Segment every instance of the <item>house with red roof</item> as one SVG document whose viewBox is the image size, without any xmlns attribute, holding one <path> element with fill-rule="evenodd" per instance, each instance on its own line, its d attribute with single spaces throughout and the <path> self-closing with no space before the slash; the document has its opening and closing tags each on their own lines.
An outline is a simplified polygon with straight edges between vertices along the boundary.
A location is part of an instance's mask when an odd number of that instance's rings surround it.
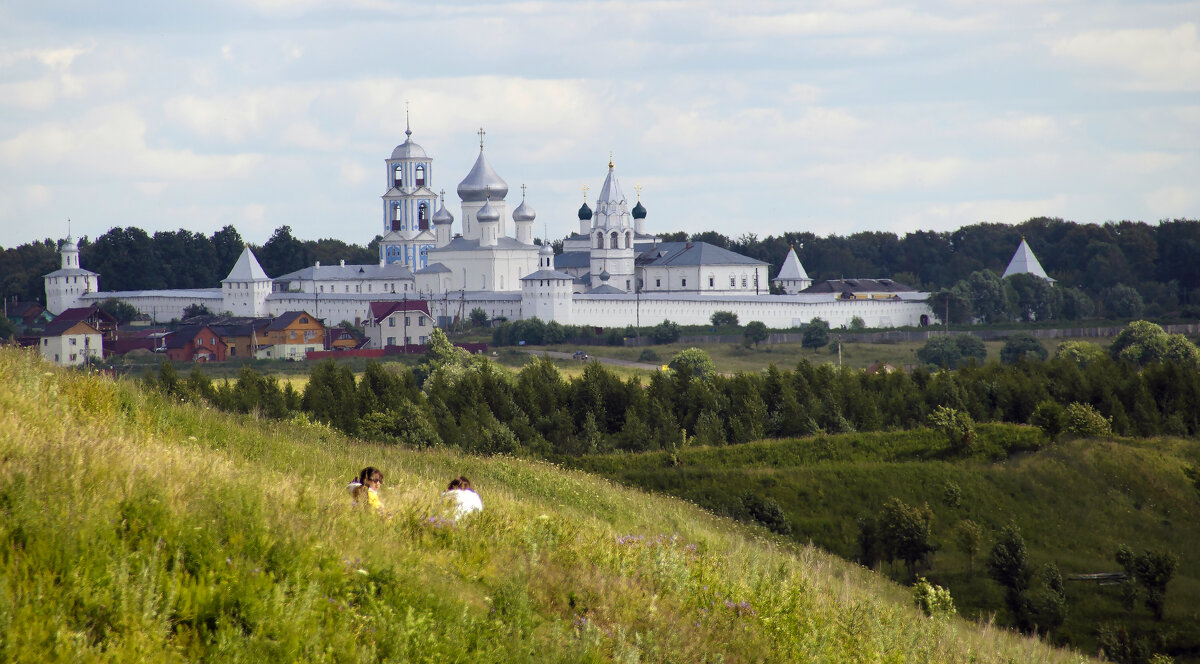
<svg viewBox="0 0 1200 664">
<path fill-rule="evenodd" d="M 392 346 L 424 345 L 435 326 L 426 301 L 419 299 L 370 303 L 371 317 L 363 323 L 369 341 L 366 347 L 374 349 L 381 349 Z"/>
<path fill-rule="evenodd" d="M 217 362 L 226 360 L 228 356 L 228 346 L 218 333 L 207 325 L 184 325 L 168 336 L 166 344 L 166 353 L 169 360 L 180 362 Z"/>
</svg>

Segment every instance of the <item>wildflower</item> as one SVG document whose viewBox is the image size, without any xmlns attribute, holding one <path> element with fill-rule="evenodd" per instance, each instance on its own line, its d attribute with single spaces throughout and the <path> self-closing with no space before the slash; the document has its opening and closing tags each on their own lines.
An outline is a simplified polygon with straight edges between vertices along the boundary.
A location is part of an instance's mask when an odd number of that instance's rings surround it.
<svg viewBox="0 0 1200 664">
<path fill-rule="evenodd" d="M 363 575 L 369 575 L 369 571 L 360 568 L 356 570 L 357 573 Z"/>
</svg>

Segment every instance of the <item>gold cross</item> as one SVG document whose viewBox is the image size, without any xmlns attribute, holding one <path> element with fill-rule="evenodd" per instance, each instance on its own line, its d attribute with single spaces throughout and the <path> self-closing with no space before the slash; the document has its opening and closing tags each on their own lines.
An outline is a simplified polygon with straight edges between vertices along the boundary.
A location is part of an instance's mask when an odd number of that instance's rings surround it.
<svg viewBox="0 0 1200 664">
<path fill-rule="evenodd" d="M 635 184 L 634 188 L 637 194 L 637 200 L 640 201 L 640 193 L 643 187 L 643 185 L 639 184 Z"/>
<path fill-rule="evenodd" d="M 479 131 L 477 132 L 480 137 L 480 145 L 481 151 L 483 148 L 483 142 L 484 136 L 486 133 L 482 127 L 481 127 Z"/>
<path fill-rule="evenodd" d="M 590 187 L 586 184 L 581 187 L 582 192 L 583 190 L 584 198 L 584 203 L 586 203 L 587 197 L 587 193 Z"/>
<path fill-rule="evenodd" d="M 526 190 L 526 185 L 522 183 L 521 187 L 522 191 L 522 197 L 524 201 Z"/>
</svg>

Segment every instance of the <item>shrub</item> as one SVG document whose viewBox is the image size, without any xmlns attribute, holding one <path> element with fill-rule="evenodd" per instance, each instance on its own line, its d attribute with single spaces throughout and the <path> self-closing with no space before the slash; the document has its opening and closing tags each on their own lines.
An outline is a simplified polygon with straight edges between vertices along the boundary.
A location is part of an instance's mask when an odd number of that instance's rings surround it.
<svg viewBox="0 0 1200 664">
<path fill-rule="evenodd" d="M 767 339 L 769 335 L 766 325 L 760 321 L 752 321 L 746 325 L 744 332 L 744 342 L 747 347 L 751 345 L 757 346 L 761 342 Z"/>
<path fill-rule="evenodd" d="M 792 528 L 783 509 L 771 498 L 761 498 L 751 493 L 746 493 L 742 499 L 743 505 L 753 519 L 775 533 L 789 537 L 792 533 Z"/>
<path fill-rule="evenodd" d="M 929 421 L 931 426 L 943 432 L 948 440 L 949 445 L 953 450 L 961 452 L 969 450 L 975 438 L 974 422 L 967 413 L 943 406 L 939 406 L 929 416 Z"/>
<path fill-rule="evenodd" d="M 956 609 L 950 593 L 948 589 L 930 583 L 923 577 L 913 586 L 913 597 L 915 603 L 927 617 L 945 618 L 956 614 Z"/>
<path fill-rule="evenodd" d="M 675 372 L 685 372 L 696 378 L 706 380 L 712 378 L 716 373 L 716 367 L 708 353 L 701 349 L 692 347 L 682 350 L 673 357 L 669 363 L 670 369 Z"/>
<path fill-rule="evenodd" d="M 864 320 L 858 316 L 853 316 L 849 324 L 849 329 L 853 331 L 861 331 L 866 329 L 866 325 Z"/>
<path fill-rule="evenodd" d="M 1023 358 L 1030 357 L 1035 357 L 1040 360 L 1046 360 L 1048 352 L 1042 344 L 1032 334 L 1021 332 L 1008 337 L 1000 353 L 1000 361 L 1004 364 L 1015 364 Z"/>
<path fill-rule="evenodd" d="M 713 326 L 721 327 L 726 326 L 734 326 L 738 325 L 738 317 L 735 313 L 726 311 L 717 311 L 712 314 L 710 320 Z"/>
<path fill-rule="evenodd" d="M 638 362 L 651 363 L 660 363 L 661 359 L 657 352 L 652 349 L 647 348 L 647 349 L 642 350 L 638 357 Z"/>
<path fill-rule="evenodd" d="M 1031 415 L 1028 423 L 1041 429 L 1051 441 L 1056 441 L 1066 427 L 1066 413 L 1064 407 L 1052 400 L 1045 400 L 1039 404 Z"/>
<path fill-rule="evenodd" d="M 1110 436 L 1112 432 L 1111 419 L 1105 417 L 1089 404 L 1074 402 L 1066 407 L 1064 414 L 1064 432 L 1081 437 L 1099 437 Z"/>
<path fill-rule="evenodd" d="M 812 349 L 821 348 L 829 343 L 829 336 L 828 334 L 829 326 L 827 322 L 819 318 L 813 318 L 804 329 L 802 340 L 802 347 Z"/>
<path fill-rule="evenodd" d="M 651 336 L 656 344 L 667 344 L 672 343 L 678 340 L 681 334 L 679 327 L 676 323 L 666 320 L 652 328 Z"/>
</svg>

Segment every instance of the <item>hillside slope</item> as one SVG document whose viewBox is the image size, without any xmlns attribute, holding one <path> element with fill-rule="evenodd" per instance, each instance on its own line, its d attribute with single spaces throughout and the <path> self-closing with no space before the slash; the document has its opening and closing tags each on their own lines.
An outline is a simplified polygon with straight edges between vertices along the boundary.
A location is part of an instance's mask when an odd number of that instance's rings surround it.
<svg viewBox="0 0 1200 664">
<path fill-rule="evenodd" d="M 1193 553 L 1200 549 L 1200 494 L 1192 470 L 1200 464 L 1200 442 L 1180 439 L 1073 440 L 1049 445 L 1035 428 L 1001 424 L 979 425 L 974 452 L 965 456 L 950 449 L 943 435 L 927 430 L 841 434 L 684 450 L 674 462 L 668 453 L 597 456 L 570 461 L 572 465 L 643 489 L 678 496 L 717 512 L 746 518 L 745 496 L 777 503 L 795 539 L 855 560 L 859 554 L 858 517 L 877 513 L 892 496 L 910 505 L 928 505 L 933 515 L 932 539 L 937 547 L 922 575 L 950 589 L 962 615 L 983 619 L 995 613 L 1002 624 L 1012 623 L 1000 585 L 989 579 L 984 563 L 997 534 L 1011 522 L 1020 527 L 1033 569 L 1052 562 L 1066 575 L 1121 571 L 1114 554 L 1120 546 L 1173 553 L 1179 564 L 1168 586 L 1164 621 L 1154 621 L 1140 598 L 1131 612 L 1123 606 L 1120 587 L 1067 581 L 1067 618 L 1053 636 L 1091 652 L 1098 647 L 1098 632 L 1103 626 L 1127 625 L 1144 635 L 1161 635 L 1163 642 L 1148 636 L 1152 651 L 1166 651 L 1180 662 L 1200 661 L 1200 558 Z M 966 519 L 980 526 L 983 536 L 973 564 L 958 546 L 959 527 Z M 884 564 L 882 569 L 902 579 L 904 570 Z"/>
<path fill-rule="evenodd" d="M 264 422 L 167 402 L 130 384 L 51 368 L 24 351 L 0 350 L 0 590 L 0 661 L 248 661 L 593 662 L 909 661 L 918 662 L 1078 662 L 1087 658 L 964 620 L 927 620 L 910 605 L 908 590 L 815 549 L 781 544 L 675 499 L 652 496 L 549 464 L 364 445 L 312 424 Z M 452 526 L 437 497 L 446 480 L 461 473 L 471 477 L 487 505 L 483 514 Z M 345 483 L 364 465 L 378 466 L 386 474 L 382 497 L 390 516 L 349 509 Z"/>
</svg>

